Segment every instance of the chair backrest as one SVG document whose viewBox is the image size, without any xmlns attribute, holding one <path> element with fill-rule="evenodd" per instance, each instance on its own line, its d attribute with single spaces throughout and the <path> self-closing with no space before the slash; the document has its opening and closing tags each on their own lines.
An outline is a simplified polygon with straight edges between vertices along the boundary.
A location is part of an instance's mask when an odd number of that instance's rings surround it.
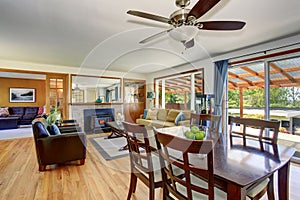
<svg viewBox="0 0 300 200">
<path fill-rule="evenodd" d="M 234 117 L 230 116 L 229 119 L 230 131 L 230 140 L 232 143 L 232 136 L 238 135 L 243 137 L 245 142 L 246 137 L 250 137 L 258 139 L 260 141 L 268 141 L 272 143 L 272 144 L 276 144 L 277 142 L 280 123 L 279 121 L 261 120 L 263 119 L 246 118 Z"/>
<path fill-rule="evenodd" d="M 129 150 L 130 154 L 131 172 L 136 174 L 139 178 L 143 179 L 145 178 L 149 179 L 143 174 L 148 174 L 150 179 L 154 180 L 154 172 L 153 174 L 154 169 L 153 165 L 152 156 L 153 147 L 150 147 L 149 141 L 149 137 L 147 131 L 147 130 L 144 125 L 140 125 L 126 122 L 122 122 L 126 135 Z M 143 178 L 139 177 L 138 174 L 140 174 Z"/>
<path fill-rule="evenodd" d="M 208 196 L 210 200 L 214 199 L 214 187 L 213 164 L 213 148 L 211 140 L 190 140 L 182 138 L 159 132 L 160 131 L 155 130 L 155 135 L 160 157 L 160 161 L 162 169 L 162 175 L 164 183 L 164 195 L 168 196 L 170 193 L 180 200 L 187 199 L 193 199 L 193 194 L 194 192 L 203 194 Z M 202 186 L 196 184 L 191 180 L 193 174 L 197 174 L 207 181 L 207 186 Z M 179 168 L 182 171 L 184 176 L 176 174 L 175 170 Z M 193 162 L 201 160 L 201 164 L 197 165 L 191 164 L 191 159 Z M 183 187 L 184 188 L 183 192 L 179 189 Z M 206 161 L 202 159 L 207 159 Z M 173 154 L 176 152 L 176 155 Z"/>
<path fill-rule="evenodd" d="M 208 127 L 210 131 L 214 131 L 218 132 L 220 124 L 221 116 L 217 115 L 207 114 L 198 114 L 192 113 L 191 115 L 190 122 L 190 126 L 195 126 L 193 125 L 200 126 L 203 124 L 203 121 L 209 121 L 209 127 Z"/>
</svg>

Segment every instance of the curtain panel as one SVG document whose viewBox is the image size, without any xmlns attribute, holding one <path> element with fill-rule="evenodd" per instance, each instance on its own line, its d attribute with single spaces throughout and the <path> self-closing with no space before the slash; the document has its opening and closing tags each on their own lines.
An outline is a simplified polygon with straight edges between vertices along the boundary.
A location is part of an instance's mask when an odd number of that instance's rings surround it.
<svg viewBox="0 0 300 200">
<path fill-rule="evenodd" d="M 214 62 L 215 67 L 214 80 L 214 85 L 215 103 L 214 114 L 219 115 L 223 114 L 222 113 L 222 101 L 224 92 L 224 88 L 226 84 L 228 75 L 228 60 L 220 60 L 222 61 L 218 61 Z"/>
</svg>

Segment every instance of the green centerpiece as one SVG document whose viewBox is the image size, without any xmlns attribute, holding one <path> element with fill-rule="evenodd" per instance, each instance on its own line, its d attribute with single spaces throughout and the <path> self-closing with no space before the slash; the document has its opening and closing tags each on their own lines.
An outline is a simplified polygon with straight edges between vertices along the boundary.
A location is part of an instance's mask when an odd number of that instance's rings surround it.
<svg viewBox="0 0 300 200">
<path fill-rule="evenodd" d="M 186 138 L 190 139 L 203 140 L 206 134 L 205 131 L 198 129 L 200 128 L 196 126 L 192 126 L 190 130 L 186 131 L 185 130 L 185 134 Z"/>
</svg>

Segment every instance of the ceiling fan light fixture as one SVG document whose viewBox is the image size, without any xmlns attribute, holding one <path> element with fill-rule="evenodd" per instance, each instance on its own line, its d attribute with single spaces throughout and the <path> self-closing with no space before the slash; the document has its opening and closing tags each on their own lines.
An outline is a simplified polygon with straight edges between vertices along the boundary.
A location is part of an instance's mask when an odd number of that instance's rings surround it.
<svg viewBox="0 0 300 200">
<path fill-rule="evenodd" d="M 169 32 L 169 36 L 173 39 L 177 41 L 183 42 L 188 41 L 192 39 L 196 36 L 198 32 L 198 28 L 195 26 L 182 26 L 175 28 L 170 31 Z"/>
</svg>

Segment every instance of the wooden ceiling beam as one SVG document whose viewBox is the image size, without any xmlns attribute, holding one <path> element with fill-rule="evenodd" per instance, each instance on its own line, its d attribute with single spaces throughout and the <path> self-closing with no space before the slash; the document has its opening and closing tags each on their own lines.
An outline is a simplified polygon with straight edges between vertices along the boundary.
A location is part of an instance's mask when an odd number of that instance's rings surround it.
<svg viewBox="0 0 300 200">
<path fill-rule="evenodd" d="M 252 75 L 256 76 L 262 79 L 264 79 L 264 75 L 263 74 L 259 74 L 259 73 L 245 66 L 244 66 L 240 68 L 242 68 L 242 69 L 248 72 Z"/>
<path fill-rule="evenodd" d="M 264 73 L 262 73 L 262 74 L 255 71 L 245 66 L 244 66 L 240 68 L 242 68 L 242 69 L 250 73 L 250 74 L 260 78 L 263 80 L 264 80 Z M 272 84 L 272 80 L 270 80 L 270 84 Z"/>
<path fill-rule="evenodd" d="M 271 62 L 270 65 L 271 67 L 279 72 L 284 76 L 290 80 L 291 82 L 296 83 L 297 82 L 294 78 L 281 68 L 276 65 L 275 63 Z"/>
<path fill-rule="evenodd" d="M 231 72 L 228 72 L 229 75 L 241 80 L 246 82 L 251 86 L 253 86 L 253 82 L 250 81 L 242 77 L 240 77 L 240 76 L 235 74 Z"/>
</svg>

